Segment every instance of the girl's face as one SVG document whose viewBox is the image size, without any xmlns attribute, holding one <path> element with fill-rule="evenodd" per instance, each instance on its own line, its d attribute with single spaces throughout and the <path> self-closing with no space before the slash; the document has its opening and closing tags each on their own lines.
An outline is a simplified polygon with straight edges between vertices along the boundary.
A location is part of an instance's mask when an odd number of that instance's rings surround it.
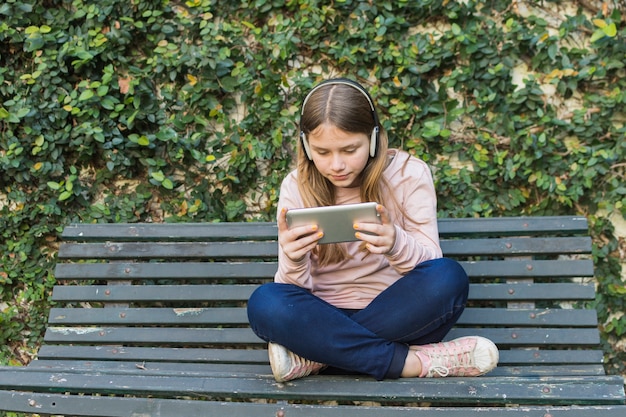
<svg viewBox="0 0 626 417">
<path fill-rule="evenodd" d="M 369 136 L 362 133 L 353 133 L 342 130 L 331 124 L 323 123 L 307 135 L 308 142 L 314 163 L 319 172 L 337 188 L 352 188 L 360 185 L 360 175 L 369 160 Z"/>
</svg>

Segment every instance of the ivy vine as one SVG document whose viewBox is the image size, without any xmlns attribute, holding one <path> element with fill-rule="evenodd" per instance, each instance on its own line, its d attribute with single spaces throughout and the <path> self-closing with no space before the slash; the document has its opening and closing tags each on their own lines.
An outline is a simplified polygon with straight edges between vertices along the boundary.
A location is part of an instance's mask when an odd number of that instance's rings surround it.
<svg viewBox="0 0 626 417">
<path fill-rule="evenodd" d="M 44 327 L 59 231 L 70 222 L 173 222 L 273 220 L 280 181 L 293 166 L 299 105 L 304 93 L 324 76 L 353 76 L 370 88 L 394 147 L 401 147 L 429 162 L 435 174 L 441 216 L 463 217 L 480 216 L 581 214 L 590 218 L 599 289 L 597 302 L 610 373 L 625 373 L 626 354 L 616 346 L 626 333 L 624 297 L 626 291 L 620 269 L 626 246 L 608 220 L 610 214 L 626 215 L 626 11 L 620 2 L 563 1 L 456 0 L 388 1 L 243 0 L 235 3 L 212 0 L 5 0 L 0 7 L 0 342 L 0 363 L 27 362 L 40 342 Z"/>
</svg>

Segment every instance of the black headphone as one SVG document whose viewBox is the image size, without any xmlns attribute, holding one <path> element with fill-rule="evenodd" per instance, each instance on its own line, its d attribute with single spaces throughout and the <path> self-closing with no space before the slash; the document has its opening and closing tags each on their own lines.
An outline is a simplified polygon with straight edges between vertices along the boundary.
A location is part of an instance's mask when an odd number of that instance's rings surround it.
<svg viewBox="0 0 626 417">
<path fill-rule="evenodd" d="M 374 130 L 373 128 L 370 139 L 370 147 L 369 151 L 370 157 L 374 157 L 376 154 L 377 145 L 379 138 L 379 120 L 371 97 L 367 91 L 358 83 L 352 80 L 345 78 L 337 78 L 324 81 L 319 84 L 309 92 L 303 101 L 301 109 L 301 116 L 307 103 L 307 102 L 312 94 L 321 87 L 327 85 L 347 85 L 356 89 L 365 96 L 369 104 L 375 124 Z M 300 136 L 304 150 L 309 160 L 313 159 L 304 131 L 300 128 Z"/>
</svg>

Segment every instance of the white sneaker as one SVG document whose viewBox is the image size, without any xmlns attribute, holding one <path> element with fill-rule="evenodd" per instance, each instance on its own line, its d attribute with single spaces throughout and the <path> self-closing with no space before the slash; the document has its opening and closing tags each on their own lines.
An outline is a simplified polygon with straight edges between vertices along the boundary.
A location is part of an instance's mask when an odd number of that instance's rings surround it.
<svg viewBox="0 0 626 417">
<path fill-rule="evenodd" d="M 422 346 L 418 346 L 414 349 L 415 353 L 420 359 L 422 363 L 422 373 L 420 377 L 472 376 L 480 376 L 490 371 L 496 367 L 499 359 L 499 353 L 495 344 L 488 339 L 478 336 L 460 337 L 448 342 L 443 342 Z"/>
<path fill-rule="evenodd" d="M 268 351 L 271 368 L 276 382 L 283 382 L 304 377 L 312 374 L 316 374 L 326 367 L 326 365 L 303 358 L 290 351 L 281 345 L 271 342 L 268 345 Z"/>
</svg>

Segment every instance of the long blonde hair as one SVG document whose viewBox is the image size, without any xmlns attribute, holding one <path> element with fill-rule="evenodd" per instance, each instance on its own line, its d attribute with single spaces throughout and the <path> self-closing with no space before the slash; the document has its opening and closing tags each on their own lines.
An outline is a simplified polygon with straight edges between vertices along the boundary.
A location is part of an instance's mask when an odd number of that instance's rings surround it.
<svg viewBox="0 0 626 417">
<path fill-rule="evenodd" d="M 388 193 L 389 187 L 383 175 L 388 159 L 388 137 L 382 126 L 378 125 L 378 119 L 368 94 L 359 84 L 340 82 L 334 83 L 330 80 L 315 88 L 307 97 L 302 109 L 300 124 L 300 131 L 306 135 L 324 123 L 329 123 L 342 130 L 353 133 L 363 133 L 369 137 L 375 127 L 379 128 L 375 155 L 369 159 L 360 175 L 360 202 L 381 202 L 392 193 Z M 337 203 L 333 184 L 320 173 L 312 160 L 308 157 L 300 139 L 297 154 L 298 189 L 306 207 L 329 206 Z M 349 257 L 344 244 L 329 244 L 327 245 L 318 245 L 314 251 L 321 266 L 339 262 Z"/>
</svg>

